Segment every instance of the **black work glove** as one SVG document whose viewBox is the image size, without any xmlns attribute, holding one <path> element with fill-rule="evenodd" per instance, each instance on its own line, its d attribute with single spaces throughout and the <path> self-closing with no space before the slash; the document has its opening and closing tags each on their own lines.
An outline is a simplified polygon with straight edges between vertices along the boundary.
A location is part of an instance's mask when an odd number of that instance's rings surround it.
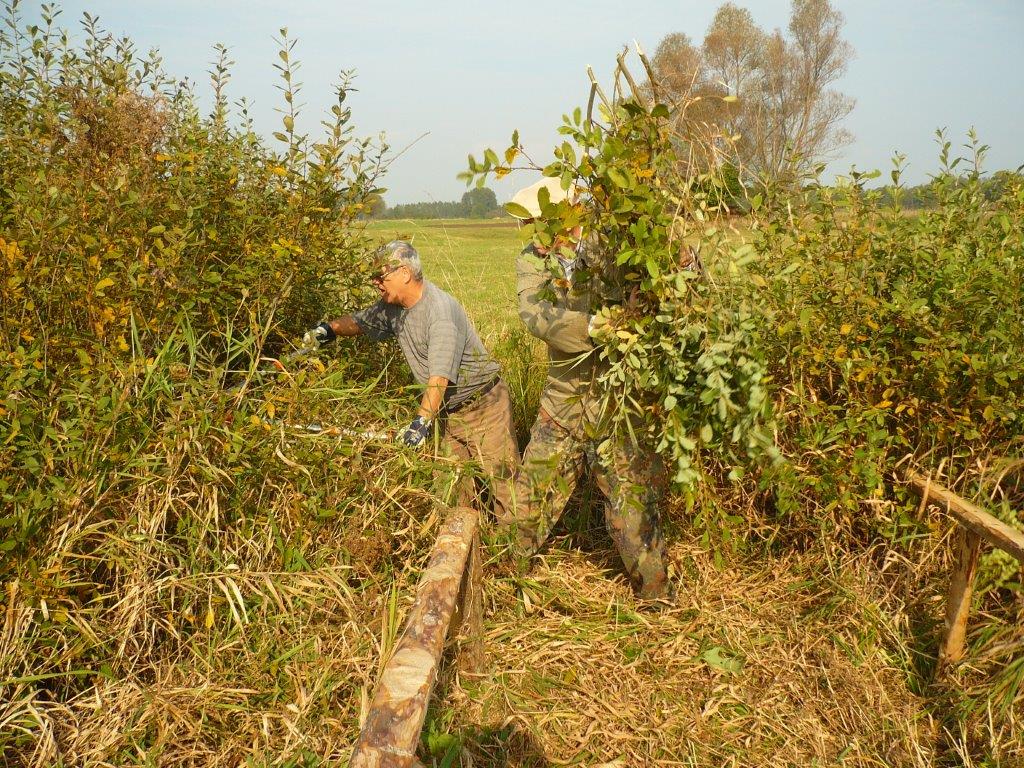
<svg viewBox="0 0 1024 768">
<path fill-rule="evenodd" d="M 329 323 L 323 322 L 305 333 L 302 340 L 304 346 L 310 347 L 317 346 L 322 346 L 335 340 L 336 334 Z"/>
<path fill-rule="evenodd" d="M 420 416 L 417 416 L 400 436 L 400 441 L 405 445 L 411 447 L 420 447 L 424 442 L 430 433 L 431 429 L 431 421 Z"/>
</svg>

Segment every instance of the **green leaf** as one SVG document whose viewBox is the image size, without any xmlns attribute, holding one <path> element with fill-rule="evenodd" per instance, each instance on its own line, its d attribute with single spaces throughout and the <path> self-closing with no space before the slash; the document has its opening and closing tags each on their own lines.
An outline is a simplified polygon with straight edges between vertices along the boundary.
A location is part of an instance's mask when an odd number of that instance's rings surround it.
<svg viewBox="0 0 1024 768">
<path fill-rule="evenodd" d="M 712 440 L 714 435 L 712 426 L 706 422 L 702 427 L 700 433 L 701 441 L 706 444 L 710 443 Z"/>
<path fill-rule="evenodd" d="M 732 674 L 739 673 L 742 669 L 742 662 L 734 657 L 729 656 L 727 651 L 718 645 L 705 651 L 701 654 L 700 659 L 713 668 Z"/>
<path fill-rule="evenodd" d="M 504 205 L 504 210 L 514 217 L 522 219 L 529 219 L 533 218 L 532 214 L 523 206 L 517 203 L 509 202 Z"/>
<path fill-rule="evenodd" d="M 606 172 L 606 174 L 611 181 L 617 186 L 621 188 L 626 188 L 630 186 L 628 177 L 620 170 L 614 167 L 609 167 Z"/>
</svg>

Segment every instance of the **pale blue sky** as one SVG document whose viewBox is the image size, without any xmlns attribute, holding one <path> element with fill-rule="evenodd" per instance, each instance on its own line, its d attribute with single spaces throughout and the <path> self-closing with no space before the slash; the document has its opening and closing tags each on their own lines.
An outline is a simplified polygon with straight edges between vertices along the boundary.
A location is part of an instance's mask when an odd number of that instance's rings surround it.
<svg viewBox="0 0 1024 768">
<path fill-rule="evenodd" d="M 356 69 L 358 93 L 350 100 L 360 134 L 386 132 L 392 147 L 401 148 L 423 133 L 429 133 L 394 163 L 385 181 L 388 203 L 457 199 L 465 188 L 454 176 L 464 168 L 466 153 L 504 147 L 515 127 L 537 160 L 548 161 L 561 115 L 587 99 L 586 64 L 606 77 L 621 46 L 636 40 L 651 53 L 665 34 L 681 30 L 699 42 L 719 3 L 694 0 L 589 0 L 520 0 L 510 4 L 440 0 L 429 3 L 392 0 L 362 1 L 181 0 L 158 3 L 145 0 L 77 0 L 64 3 L 63 25 L 77 29 L 82 10 L 95 14 L 110 32 L 130 35 L 142 49 L 160 48 L 168 73 L 198 81 L 200 94 L 208 95 L 208 71 L 215 42 L 227 44 L 236 63 L 228 95 L 251 99 L 258 128 L 266 134 L 279 129 L 276 54 L 273 38 L 284 25 L 296 39 L 305 110 L 298 127 L 313 128 L 332 102 L 331 85 L 340 69 Z M 1020 61 L 1024 16 L 1023 0 L 839 0 L 833 3 L 846 15 L 845 35 L 857 54 L 839 87 L 858 102 L 846 125 L 856 138 L 829 168 L 840 173 L 851 167 L 888 169 L 891 153 L 898 149 L 909 157 L 908 179 L 921 182 L 937 166 L 933 130 L 944 126 L 958 144 L 972 124 L 991 147 L 989 170 L 1023 164 L 1024 76 Z M 763 28 L 785 27 L 789 14 L 789 0 L 751 0 L 745 4 Z M 514 177 L 494 186 L 501 201 L 531 179 Z M 39 3 L 24 1 L 24 20 L 34 20 Z"/>
</svg>

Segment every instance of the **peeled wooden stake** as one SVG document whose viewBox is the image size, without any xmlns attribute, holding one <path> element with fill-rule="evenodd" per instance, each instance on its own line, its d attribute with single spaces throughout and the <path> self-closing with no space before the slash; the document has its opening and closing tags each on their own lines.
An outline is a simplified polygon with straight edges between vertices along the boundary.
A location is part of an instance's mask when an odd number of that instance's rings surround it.
<svg viewBox="0 0 1024 768">
<path fill-rule="evenodd" d="M 971 530 L 962 529 L 958 532 L 959 544 L 957 551 L 957 561 L 951 580 L 947 598 L 945 636 L 939 655 L 939 671 L 955 664 L 962 658 L 966 633 L 966 625 L 969 613 L 973 591 L 973 585 L 980 549 L 981 538 Z"/>
</svg>

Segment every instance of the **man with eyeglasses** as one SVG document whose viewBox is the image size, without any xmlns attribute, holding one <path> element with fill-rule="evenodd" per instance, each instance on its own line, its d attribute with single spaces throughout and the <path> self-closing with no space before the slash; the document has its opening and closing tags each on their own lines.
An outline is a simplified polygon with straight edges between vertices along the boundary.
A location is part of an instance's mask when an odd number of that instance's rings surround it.
<svg viewBox="0 0 1024 768">
<path fill-rule="evenodd" d="M 500 367 L 484 347 L 460 303 L 424 277 L 419 254 L 409 242 L 392 241 L 383 247 L 384 265 L 372 280 L 380 294 L 379 302 L 349 315 L 321 323 L 303 337 L 306 344 L 327 344 L 339 336 L 364 335 L 378 342 L 395 337 L 417 382 L 424 387 L 416 416 L 399 438 L 407 446 L 418 447 L 425 442 L 435 426 L 441 426 L 445 446 L 458 458 L 478 461 L 487 477 L 496 520 L 505 524 L 512 516 L 512 484 L 519 457 L 507 387 L 500 377 Z M 473 503 L 465 493 L 459 503 Z"/>
</svg>

